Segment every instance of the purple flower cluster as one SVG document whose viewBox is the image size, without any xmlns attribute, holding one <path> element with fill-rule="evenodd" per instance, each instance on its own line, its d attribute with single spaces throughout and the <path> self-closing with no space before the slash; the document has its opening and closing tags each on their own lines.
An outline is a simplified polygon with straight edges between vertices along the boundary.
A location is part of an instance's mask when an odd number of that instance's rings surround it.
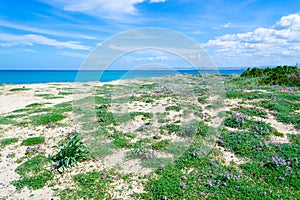
<svg viewBox="0 0 300 200">
<path fill-rule="evenodd" d="M 27 147 L 25 154 L 28 155 L 26 154 L 35 153 L 39 153 L 41 148 L 42 148 L 42 145 L 40 144 L 36 145 L 38 146 L 32 147 Z"/>
<path fill-rule="evenodd" d="M 216 186 L 222 186 L 226 187 L 227 185 L 226 181 L 230 180 L 231 179 L 235 179 L 236 181 L 240 180 L 240 177 L 231 173 L 225 172 L 225 178 L 221 180 L 223 180 L 224 181 L 219 180 L 215 180 L 215 182 L 214 182 Z M 212 186 L 213 184 L 214 183 L 210 180 L 207 180 L 206 184 L 209 186 Z"/>
<path fill-rule="evenodd" d="M 277 167 L 284 166 L 290 167 L 293 160 L 294 162 L 294 163 L 297 167 L 299 163 L 298 158 L 292 158 L 294 159 L 289 158 L 286 160 L 283 159 L 283 158 L 276 156 L 275 157 L 273 156 L 270 161 L 270 162 L 275 164 Z"/>
<path fill-rule="evenodd" d="M 180 186 L 184 188 L 186 187 L 186 184 L 184 182 L 180 182 Z"/>
<path fill-rule="evenodd" d="M 156 152 L 157 151 L 152 149 L 146 148 L 142 148 L 144 149 L 139 149 L 138 152 L 138 157 L 144 159 L 148 159 L 146 160 L 151 159 L 152 159 Z"/>
<path fill-rule="evenodd" d="M 230 174 L 227 172 L 225 172 L 225 176 L 226 180 L 229 180 L 233 178 L 236 180 L 239 180 L 240 178 L 240 177 L 231 173 Z"/>
<path fill-rule="evenodd" d="M 268 129 L 269 128 L 265 126 L 263 127 L 254 126 L 256 127 L 253 127 L 254 131 L 253 133 L 254 135 L 259 134 L 260 135 L 264 135 L 264 133 L 268 133 L 271 131 Z"/>
<path fill-rule="evenodd" d="M 293 90 L 289 88 L 283 88 L 281 91 L 285 93 L 287 93 L 294 94 L 294 90 Z"/>
<path fill-rule="evenodd" d="M 276 166 L 280 166 L 287 165 L 287 163 L 283 158 L 276 156 L 277 157 L 272 157 L 270 161 L 272 163 L 276 164 Z"/>
<path fill-rule="evenodd" d="M 263 149 L 259 146 L 252 146 L 251 149 L 253 150 L 262 151 Z"/>
<path fill-rule="evenodd" d="M 216 142 L 219 143 L 224 143 L 223 139 L 222 141 L 222 136 L 217 136 L 217 138 Z"/>
<path fill-rule="evenodd" d="M 237 123 L 238 127 L 240 127 L 246 123 L 245 119 L 246 120 L 249 119 L 247 118 L 249 117 L 243 114 L 237 113 L 233 113 L 231 117 L 234 118 L 236 123 Z"/>
<path fill-rule="evenodd" d="M 101 172 L 102 176 L 100 177 L 104 180 L 111 181 L 113 179 L 115 179 L 115 177 L 109 177 L 106 172 Z"/>
<path fill-rule="evenodd" d="M 6 158 L 11 158 L 15 156 L 15 153 L 8 153 L 6 156 Z"/>
</svg>

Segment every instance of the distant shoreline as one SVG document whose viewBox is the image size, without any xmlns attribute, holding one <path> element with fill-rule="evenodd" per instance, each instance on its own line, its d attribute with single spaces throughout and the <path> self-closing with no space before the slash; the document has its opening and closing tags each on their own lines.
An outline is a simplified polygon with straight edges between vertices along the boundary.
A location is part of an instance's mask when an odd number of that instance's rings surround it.
<svg viewBox="0 0 300 200">
<path fill-rule="evenodd" d="M 217 74 L 226 75 L 237 74 L 239 75 L 245 71 L 244 69 L 242 70 L 108 70 L 104 71 L 98 70 L 0 70 L 0 84 L 27 84 L 40 83 L 63 82 L 89 82 L 93 81 L 108 82 L 115 80 L 124 79 L 147 78 L 156 77 L 160 77 L 168 75 L 181 74 L 189 74 L 193 75 L 202 74 Z"/>
</svg>

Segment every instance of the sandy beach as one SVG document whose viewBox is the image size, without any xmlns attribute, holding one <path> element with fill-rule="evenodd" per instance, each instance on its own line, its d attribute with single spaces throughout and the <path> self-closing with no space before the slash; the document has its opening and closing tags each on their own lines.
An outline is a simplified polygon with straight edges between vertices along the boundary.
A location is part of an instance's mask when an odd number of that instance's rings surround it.
<svg viewBox="0 0 300 200">
<path fill-rule="evenodd" d="M 62 191 L 79 190 L 74 177 L 88 173 L 111 173 L 109 186 L 104 188 L 104 196 L 116 199 L 132 199 L 133 195 L 147 193 L 145 186 L 150 178 L 158 176 L 156 170 L 162 166 L 171 165 L 187 152 L 197 140 L 203 144 L 203 158 L 212 149 L 219 151 L 213 157 L 225 166 L 233 166 L 237 168 L 245 163 L 249 163 L 251 159 L 239 155 L 217 142 L 216 138 L 221 137 L 224 126 L 224 120 L 230 112 L 242 107 L 246 109 L 259 109 L 266 112 L 266 117 L 250 116 L 251 120 L 260 121 L 269 125 L 281 134 L 272 135 L 266 140 L 277 145 L 291 143 L 289 134 L 299 135 L 299 130 L 292 124 L 287 124 L 277 121 L 272 111 L 255 105 L 257 98 L 248 100 L 236 98 L 226 98 L 224 80 L 231 77 L 215 76 L 205 76 L 178 75 L 160 78 L 124 80 L 103 83 L 98 82 L 78 83 L 56 83 L 38 84 L 4 85 L 0 86 L 0 136 L 1 140 L 0 185 L 0 198 L 9 199 L 64 199 L 67 195 Z M 59 151 L 55 147 L 62 140 L 75 131 L 79 133 L 84 144 L 92 154 L 92 158 L 70 167 L 64 175 L 54 172 L 49 160 L 43 165 L 34 164 L 38 169 L 32 169 L 27 172 L 22 172 L 24 166 L 28 161 L 40 156 L 46 159 L 54 155 Z M 51 177 L 47 177 L 46 183 L 34 185 L 34 176 L 51 170 Z M 25 140 L 37 137 L 42 138 L 41 143 L 26 144 Z M 209 127 L 209 134 L 195 136 L 194 131 L 204 130 L 205 127 Z M 193 173 L 194 167 L 183 170 L 185 174 Z M 239 132 L 239 128 L 227 127 L 226 130 Z M 242 91 L 247 94 L 256 90 Z M 261 93 L 267 92 L 262 89 Z M 26 182 L 26 178 L 31 181 Z"/>
</svg>

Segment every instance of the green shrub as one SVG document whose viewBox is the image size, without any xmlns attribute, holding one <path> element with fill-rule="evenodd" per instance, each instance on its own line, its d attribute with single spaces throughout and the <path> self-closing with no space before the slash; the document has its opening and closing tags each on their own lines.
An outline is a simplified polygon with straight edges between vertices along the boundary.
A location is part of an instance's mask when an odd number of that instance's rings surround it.
<svg viewBox="0 0 300 200">
<path fill-rule="evenodd" d="M 300 86 L 300 69 L 295 66 L 278 66 L 274 68 L 264 68 L 266 69 L 252 68 L 253 69 L 248 68 L 245 72 L 241 74 L 241 77 L 262 77 L 259 81 L 260 84 L 265 85 L 274 85 L 295 86 Z"/>
</svg>

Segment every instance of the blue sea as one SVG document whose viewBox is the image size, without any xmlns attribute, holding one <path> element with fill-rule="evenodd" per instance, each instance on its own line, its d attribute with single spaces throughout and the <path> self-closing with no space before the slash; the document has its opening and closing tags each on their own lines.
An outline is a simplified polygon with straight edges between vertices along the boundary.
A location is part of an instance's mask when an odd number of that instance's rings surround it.
<svg viewBox="0 0 300 200">
<path fill-rule="evenodd" d="M 240 74 L 245 70 L 221 70 L 217 71 L 209 70 L 204 71 L 192 70 L 179 70 L 175 71 L 163 70 L 117 70 L 95 71 L 88 71 L 66 70 L 0 70 L 0 84 L 16 84 L 37 83 L 60 82 L 74 82 L 81 81 L 79 82 L 97 81 L 106 82 L 114 80 L 139 78 L 158 77 L 169 75 L 178 74 L 190 74 L 195 75 L 201 73 L 229 75 L 230 74 Z"/>
</svg>

